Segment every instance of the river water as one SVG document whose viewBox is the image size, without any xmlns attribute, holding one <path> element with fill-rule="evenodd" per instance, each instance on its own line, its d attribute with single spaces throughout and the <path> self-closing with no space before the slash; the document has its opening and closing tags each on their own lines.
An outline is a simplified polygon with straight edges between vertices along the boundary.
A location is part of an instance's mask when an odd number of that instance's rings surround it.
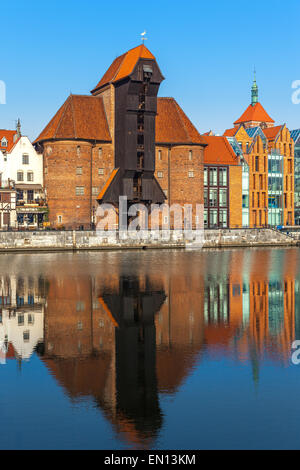
<svg viewBox="0 0 300 470">
<path fill-rule="evenodd" d="M 300 366 L 292 362 L 292 342 L 300 337 L 300 252 L 298 248 L 280 249 L 274 248 L 194 251 L 155 251 L 9 254 L 0 255 L 0 395 L 1 449 L 197 449 L 300 448 Z"/>
</svg>

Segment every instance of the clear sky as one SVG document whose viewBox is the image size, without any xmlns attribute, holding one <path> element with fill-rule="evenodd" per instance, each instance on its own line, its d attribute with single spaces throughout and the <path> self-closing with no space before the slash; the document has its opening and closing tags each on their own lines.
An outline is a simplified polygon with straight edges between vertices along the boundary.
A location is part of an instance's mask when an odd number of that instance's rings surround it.
<svg viewBox="0 0 300 470">
<path fill-rule="evenodd" d="M 300 43 L 300 0 L 254 0 L 250 1 L 234 0 L 150 0 L 115 0 L 110 2 L 106 0 L 1 0 L 1 54 L 0 79 L 7 84 L 6 105 L 0 104 L 0 128 L 14 128 L 16 118 L 21 117 L 23 133 L 34 139 L 48 122 L 70 93 L 87 94 L 98 82 L 115 57 L 140 43 L 140 33 L 146 29 L 148 39 L 145 44 L 155 56 L 166 80 L 161 85 L 159 96 L 171 96 L 175 98 L 201 133 L 211 129 L 218 133 L 223 133 L 250 103 L 250 89 L 255 64 L 260 101 L 274 120 L 279 123 L 286 122 L 291 129 L 300 127 L 300 106 L 292 103 L 292 82 L 300 79 L 299 47 Z"/>
</svg>

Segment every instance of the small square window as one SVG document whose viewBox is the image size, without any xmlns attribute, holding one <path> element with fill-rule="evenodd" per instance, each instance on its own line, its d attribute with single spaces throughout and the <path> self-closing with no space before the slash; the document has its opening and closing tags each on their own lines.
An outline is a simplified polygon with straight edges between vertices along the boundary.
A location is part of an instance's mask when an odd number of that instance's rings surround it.
<svg viewBox="0 0 300 470">
<path fill-rule="evenodd" d="M 29 164 L 29 155 L 27 154 L 23 154 L 22 157 L 22 163 L 25 164 Z"/>
<path fill-rule="evenodd" d="M 58 223 L 62 223 L 62 215 L 58 215 Z"/>
<path fill-rule="evenodd" d="M 189 178 L 193 178 L 194 176 L 194 170 L 193 172 L 192 170 L 188 172 L 188 176 Z"/>
<path fill-rule="evenodd" d="M 76 175 L 82 175 L 82 167 L 77 167 L 76 170 Z"/>
<path fill-rule="evenodd" d="M 92 187 L 92 194 L 94 195 L 98 195 L 99 191 L 99 188 L 97 187 Z"/>
<path fill-rule="evenodd" d="M 76 194 L 77 196 L 84 195 L 84 187 L 82 186 L 77 186 L 76 189 Z"/>
<path fill-rule="evenodd" d="M 157 173 L 157 177 L 160 178 L 164 177 L 163 176 L 163 172 L 159 171 Z"/>
</svg>

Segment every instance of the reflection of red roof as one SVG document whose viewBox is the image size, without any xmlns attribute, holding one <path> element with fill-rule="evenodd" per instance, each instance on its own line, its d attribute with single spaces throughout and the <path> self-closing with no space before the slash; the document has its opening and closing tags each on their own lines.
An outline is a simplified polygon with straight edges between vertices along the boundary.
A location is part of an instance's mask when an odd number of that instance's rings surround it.
<svg viewBox="0 0 300 470">
<path fill-rule="evenodd" d="M 92 91 L 91 94 L 100 88 L 105 85 L 116 82 L 130 75 L 133 71 L 135 66 L 140 58 L 149 59 L 155 60 L 155 58 L 149 50 L 144 45 L 140 45 L 130 50 L 124 54 L 116 58 L 97 85 Z"/>
<path fill-rule="evenodd" d="M 70 95 L 52 119 L 39 136 L 34 143 L 41 141 L 52 139 L 77 139 L 103 141 L 111 141 L 111 139 L 102 98 L 86 95 Z"/>
<path fill-rule="evenodd" d="M 6 358 L 9 359 L 15 358 L 16 354 L 15 356 L 15 351 L 12 343 L 10 341 L 8 345 L 8 350 L 6 354 Z"/>
<path fill-rule="evenodd" d="M 0 129 L 0 150 L 10 152 L 10 151 L 14 145 L 15 145 L 16 141 L 14 141 L 14 136 L 17 135 L 17 131 L 13 130 L 6 130 Z M 1 142 L 3 138 L 4 137 L 5 137 L 7 141 L 7 146 L 2 146 Z"/>
<path fill-rule="evenodd" d="M 262 129 L 267 139 L 271 141 L 275 140 L 276 138 L 283 126 L 280 125 L 275 127 L 269 128 Z"/>
<path fill-rule="evenodd" d="M 258 102 L 253 107 L 251 103 L 246 110 L 238 120 L 234 122 L 234 125 L 243 123 L 244 122 L 254 121 L 259 122 L 274 123 L 274 121 L 267 113 L 261 104 Z"/>
<path fill-rule="evenodd" d="M 205 145 L 205 141 L 177 103 L 174 98 L 158 98 L 157 103 L 156 132 L 156 143 L 167 143 L 196 144 Z"/>
<path fill-rule="evenodd" d="M 204 164 L 215 164 L 238 165 L 239 161 L 235 154 L 235 153 L 228 141 L 226 137 L 220 136 L 205 136 L 205 139 L 208 145 L 205 149 L 204 154 Z"/>
</svg>

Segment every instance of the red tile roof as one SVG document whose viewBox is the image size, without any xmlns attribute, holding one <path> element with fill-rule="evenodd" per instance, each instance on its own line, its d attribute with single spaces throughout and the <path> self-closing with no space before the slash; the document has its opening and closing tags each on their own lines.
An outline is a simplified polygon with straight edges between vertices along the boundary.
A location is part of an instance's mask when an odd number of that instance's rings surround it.
<svg viewBox="0 0 300 470">
<path fill-rule="evenodd" d="M 95 88 L 90 92 L 92 93 L 107 84 L 116 82 L 130 75 L 133 71 L 137 63 L 140 58 L 156 60 L 151 52 L 142 44 L 130 50 L 124 54 L 116 58 L 104 75 Z"/>
<path fill-rule="evenodd" d="M 262 129 L 266 137 L 269 141 L 271 141 L 275 140 L 277 136 L 281 130 L 283 126 L 281 125 L 273 127 Z"/>
<path fill-rule="evenodd" d="M 239 164 L 239 160 L 236 156 L 234 151 L 228 141 L 226 137 L 222 136 L 205 136 L 205 139 L 208 145 L 205 149 L 204 154 L 204 164 L 216 164 L 237 165 Z"/>
<path fill-rule="evenodd" d="M 10 152 L 13 147 L 17 141 L 19 139 L 16 139 L 17 131 L 15 130 L 8 130 L 0 129 L 0 150 Z M 5 137 L 7 141 L 7 146 L 5 147 L 1 145 L 1 140 L 2 142 L 3 137 Z"/>
<path fill-rule="evenodd" d="M 52 119 L 39 136 L 34 142 L 35 143 L 47 140 L 56 139 L 76 139 L 89 140 L 106 141 L 110 142 L 111 138 L 104 108 L 102 97 L 97 97 L 85 95 L 70 95 Z"/>
<path fill-rule="evenodd" d="M 261 104 L 258 102 L 253 107 L 251 103 L 246 110 L 238 120 L 234 122 L 234 125 L 243 123 L 244 122 L 255 121 L 260 122 L 273 123 L 275 122 L 267 113 Z"/>
<path fill-rule="evenodd" d="M 158 98 L 157 103 L 156 132 L 156 144 L 195 144 L 206 145 L 205 141 L 177 103 L 173 98 Z"/>
<path fill-rule="evenodd" d="M 239 126 L 236 126 L 236 127 L 225 130 L 224 134 L 222 135 L 230 137 L 236 136 L 235 135 L 237 132 L 239 128 Z"/>
</svg>

